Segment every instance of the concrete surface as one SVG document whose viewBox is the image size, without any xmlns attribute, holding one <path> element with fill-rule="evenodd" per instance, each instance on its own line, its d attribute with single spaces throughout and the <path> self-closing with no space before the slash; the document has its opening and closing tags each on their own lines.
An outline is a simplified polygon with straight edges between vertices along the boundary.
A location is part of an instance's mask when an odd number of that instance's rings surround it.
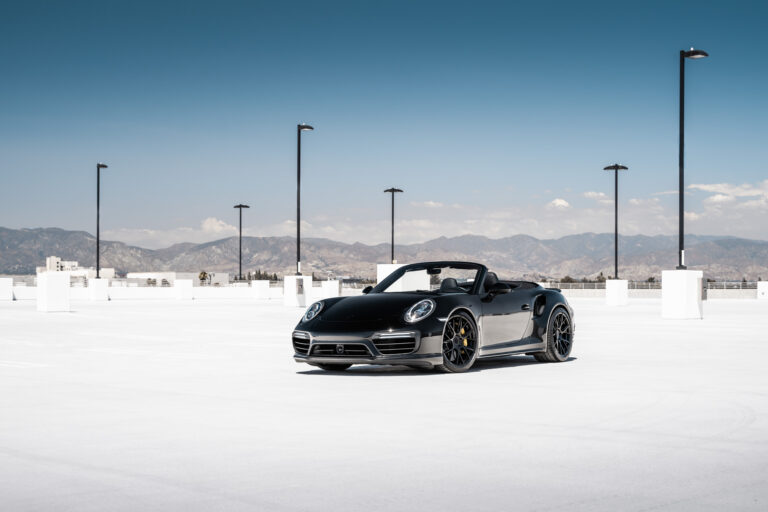
<svg viewBox="0 0 768 512">
<path fill-rule="evenodd" d="M 577 331 L 572 361 L 545 365 L 525 356 L 478 364 L 475 371 L 456 375 L 425 373 L 404 368 L 355 367 L 338 375 L 293 363 L 289 334 L 303 310 L 283 307 L 278 301 L 236 300 L 72 302 L 72 313 L 38 314 L 33 301 L 0 303 L 0 493 L 3 511 L 327 511 L 538 510 L 593 511 L 688 510 L 696 511 L 765 510 L 768 506 L 768 376 L 762 356 L 768 339 L 768 301 L 706 301 L 703 321 L 661 319 L 661 300 L 633 300 L 624 308 L 607 308 L 601 299 L 573 299 Z"/>
</svg>

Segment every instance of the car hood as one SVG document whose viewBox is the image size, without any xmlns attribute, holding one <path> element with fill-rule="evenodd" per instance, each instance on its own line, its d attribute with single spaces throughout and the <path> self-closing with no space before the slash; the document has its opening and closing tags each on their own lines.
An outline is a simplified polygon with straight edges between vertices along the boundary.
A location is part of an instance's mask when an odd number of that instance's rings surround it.
<svg viewBox="0 0 768 512">
<path fill-rule="evenodd" d="M 347 297 L 331 305 L 319 314 L 319 320 L 323 322 L 342 323 L 357 323 L 364 324 L 368 322 L 375 324 L 382 322 L 392 322 L 401 323 L 406 310 L 420 300 L 427 298 L 434 298 L 433 296 L 421 293 L 376 293 L 361 296 Z"/>
</svg>

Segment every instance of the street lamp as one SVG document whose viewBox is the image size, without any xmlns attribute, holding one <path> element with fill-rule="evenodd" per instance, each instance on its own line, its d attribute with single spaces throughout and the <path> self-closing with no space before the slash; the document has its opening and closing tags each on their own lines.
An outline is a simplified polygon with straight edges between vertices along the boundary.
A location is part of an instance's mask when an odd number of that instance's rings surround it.
<svg viewBox="0 0 768 512">
<path fill-rule="evenodd" d="M 96 278 L 99 279 L 100 277 L 100 173 L 101 169 L 105 169 L 109 167 L 103 163 L 97 163 L 96 167 L 97 171 L 97 213 L 96 246 Z"/>
<path fill-rule="evenodd" d="M 708 53 L 704 51 L 692 48 L 689 50 L 681 50 L 679 59 L 680 75 L 679 122 L 679 263 L 677 267 L 678 270 L 686 269 L 684 257 L 684 108 L 685 104 L 684 100 L 685 88 L 685 59 L 698 59 L 708 57 Z"/>
<path fill-rule="evenodd" d="M 242 208 L 251 208 L 247 205 L 243 204 L 239 204 L 234 206 L 234 208 L 239 209 L 239 269 L 238 280 L 241 281 L 243 280 L 242 269 Z"/>
<path fill-rule="evenodd" d="M 302 131 L 310 131 L 315 129 L 311 126 L 305 123 L 297 124 L 297 226 L 297 242 L 296 265 L 296 275 L 301 275 L 300 242 L 300 195 L 301 173 L 301 135 Z"/>
<path fill-rule="evenodd" d="M 614 279 L 618 279 L 618 170 L 628 170 L 628 167 L 616 163 L 612 165 L 604 167 L 604 170 L 609 171 L 614 171 L 615 175 L 615 238 L 614 242 L 615 270 Z"/>
<path fill-rule="evenodd" d="M 384 190 L 385 193 L 391 193 L 391 263 L 393 264 L 395 263 L 394 250 L 394 206 L 395 202 L 394 201 L 395 193 L 401 193 L 404 191 L 395 187 Z"/>
</svg>

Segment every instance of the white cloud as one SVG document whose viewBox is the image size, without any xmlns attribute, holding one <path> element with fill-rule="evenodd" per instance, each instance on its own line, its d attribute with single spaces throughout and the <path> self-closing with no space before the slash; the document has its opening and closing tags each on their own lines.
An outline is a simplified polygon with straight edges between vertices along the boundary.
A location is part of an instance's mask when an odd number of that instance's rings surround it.
<svg viewBox="0 0 768 512">
<path fill-rule="evenodd" d="M 601 192 L 592 191 L 588 191 L 583 194 L 584 197 L 591 199 L 604 199 L 608 197 L 605 193 Z"/>
<path fill-rule="evenodd" d="M 561 209 L 565 209 L 570 208 L 571 205 L 564 199 L 560 198 L 556 198 L 547 204 L 548 207 L 552 208 Z"/>
<path fill-rule="evenodd" d="M 444 206 L 443 203 L 438 202 L 429 200 L 428 201 L 420 202 L 412 202 L 411 204 L 415 206 L 418 206 L 430 208 L 440 208 Z"/>
<path fill-rule="evenodd" d="M 704 203 L 717 204 L 731 202 L 735 200 L 734 196 L 723 194 L 718 193 L 703 200 Z"/>
<path fill-rule="evenodd" d="M 754 185 L 748 184 L 736 185 L 727 183 L 707 184 L 692 184 L 688 186 L 689 189 L 698 190 L 715 193 L 721 195 L 740 197 L 752 197 L 759 196 L 768 197 L 768 179 Z"/>
<path fill-rule="evenodd" d="M 201 222 L 201 229 L 203 233 L 216 234 L 214 235 L 230 236 L 238 233 L 238 229 L 234 226 L 214 217 L 208 217 Z"/>
</svg>

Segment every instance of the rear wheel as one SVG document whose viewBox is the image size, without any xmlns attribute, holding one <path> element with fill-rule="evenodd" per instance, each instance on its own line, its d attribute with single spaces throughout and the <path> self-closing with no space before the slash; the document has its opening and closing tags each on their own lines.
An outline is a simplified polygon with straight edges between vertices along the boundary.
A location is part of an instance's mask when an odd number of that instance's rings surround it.
<svg viewBox="0 0 768 512">
<path fill-rule="evenodd" d="M 570 315 L 564 307 L 559 307 L 554 310 L 549 320 L 547 329 L 546 352 L 534 353 L 534 357 L 541 362 L 562 362 L 567 360 L 570 354 L 573 343 L 573 329 Z"/>
<path fill-rule="evenodd" d="M 455 373 L 464 372 L 470 369 L 474 363 L 477 355 L 478 336 L 476 327 L 471 317 L 463 312 L 457 312 L 448 319 L 444 330 L 442 347 L 443 357 L 443 364 L 436 367 L 445 372 Z"/>
<path fill-rule="evenodd" d="M 318 364 L 319 367 L 324 370 L 329 371 L 334 371 L 336 372 L 345 370 L 352 366 L 351 364 Z"/>
</svg>

